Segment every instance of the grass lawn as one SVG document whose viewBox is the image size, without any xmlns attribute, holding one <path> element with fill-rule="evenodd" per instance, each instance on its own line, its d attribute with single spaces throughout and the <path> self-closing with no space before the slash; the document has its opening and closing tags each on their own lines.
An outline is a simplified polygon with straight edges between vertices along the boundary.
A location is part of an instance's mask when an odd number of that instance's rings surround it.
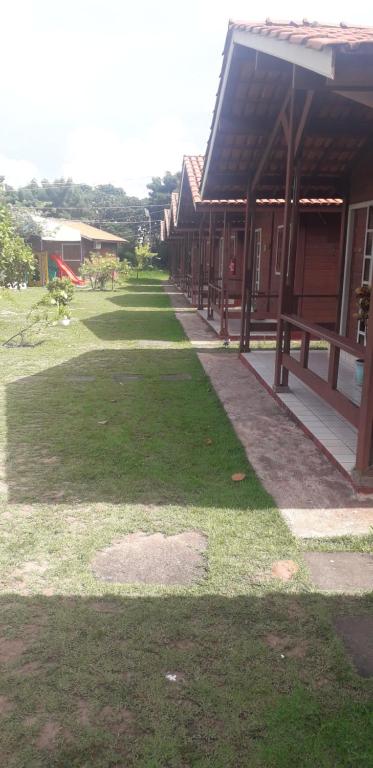
<svg viewBox="0 0 373 768">
<path fill-rule="evenodd" d="M 373 765 L 372 681 L 358 678 L 333 630 L 333 616 L 342 613 L 367 613 L 372 610 L 372 597 L 323 596 L 313 590 L 302 560 L 303 545 L 296 542 L 247 462 L 245 454 L 161 287 L 165 276 L 152 273 L 114 292 L 76 291 L 70 328 L 51 327 L 43 344 L 33 348 L 0 348 L 1 381 L 0 692 L 0 765 L 9 768 L 305 768 L 367 768 Z M 199 530 L 208 538 L 204 579 L 191 587 L 112 583 L 95 578 L 91 564 L 96 552 L 134 531 L 173 533 Z M 31 289 L 0 301 L 0 340 L 15 331 L 43 289 Z M 292 558 L 301 567 L 292 582 L 282 582 L 270 576 L 273 561 Z M 231 482 L 233 472 L 246 472 L 244 483 Z"/>
</svg>

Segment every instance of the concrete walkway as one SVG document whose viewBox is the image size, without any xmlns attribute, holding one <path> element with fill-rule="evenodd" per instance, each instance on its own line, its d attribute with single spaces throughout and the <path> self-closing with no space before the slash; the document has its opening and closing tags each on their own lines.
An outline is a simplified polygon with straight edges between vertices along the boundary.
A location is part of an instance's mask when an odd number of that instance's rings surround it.
<svg viewBox="0 0 373 768">
<path fill-rule="evenodd" d="M 199 358 L 217 393 L 247 454 L 248 459 L 267 490 L 272 496 L 294 534 L 301 538 L 329 537 L 370 533 L 373 526 L 373 499 L 358 496 L 350 484 L 303 432 L 282 410 L 249 370 L 241 363 L 235 353 L 225 352 L 213 332 L 203 321 L 196 311 L 192 311 L 185 297 L 170 287 L 170 297 L 178 318 L 193 345 L 198 348 Z M 209 351 L 212 346 L 217 349 Z"/>
</svg>

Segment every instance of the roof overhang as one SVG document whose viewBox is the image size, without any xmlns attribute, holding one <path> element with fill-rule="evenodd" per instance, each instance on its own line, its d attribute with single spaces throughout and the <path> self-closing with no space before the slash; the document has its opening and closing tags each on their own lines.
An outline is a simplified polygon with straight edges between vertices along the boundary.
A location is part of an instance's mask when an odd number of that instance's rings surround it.
<svg viewBox="0 0 373 768">
<path fill-rule="evenodd" d="M 342 141 L 350 137 L 355 141 L 357 154 L 362 145 L 360 139 L 367 140 L 372 132 L 372 123 L 365 113 L 363 122 L 358 111 L 350 119 L 329 121 L 332 132 L 328 132 L 327 120 L 322 121 L 323 107 L 318 102 L 319 98 L 330 99 L 340 96 L 352 105 L 354 101 L 372 109 L 373 96 L 372 51 L 361 51 L 339 49 L 328 44 L 319 49 L 243 29 L 238 25 L 228 30 L 220 81 L 205 159 L 200 192 L 203 202 L 215 197 L 245 197 L 250 176 L 254 175 L 271 129 L 280 112 L 286 94 L 293 88 L 304 92 L 308 90 L 316 94 L 307 125 L 311 132 L 311 140 L 333 140 L 332 151 L 340 148 L 344 152 Z M 345 183 L 345 174 L 341 171 L 339 175 L 323 171 L 322 163 L 313 177 L 306 170 L 303 194 L 307 196 L 340 196 Z M 257 113 L 245 99 L 245 87 L 249 84 L 254 88 L 267 87 L 262 75 L 268 71 L 269 78 L 278 77 L 278 85 L 271 100 L 264 101 Z M 283 195 L 283 180 L 273 172 L 267 174 L 264 185 L 258 192 L 262 197 Z M 268 79 L 269 87 L 273 86 L 274 80 Z M 258 104 L 263 98 L 254 96 Z M 230 180 L 234 175 L 236 184 Z M 284 164 L 281 172 L 284 176 Z"/>
<path fill-rule="evenodd" d="M 201 197 L 205 197 L 206 187 L 206 179 L 208 175 L 211 159 L 212 150 L 221 115 L 222 106 L 224 101 L 235 47 L 239 45 L 257 52 L 266 54 L 311 71 L 329 79 L 333 79 L 335 74 L 335 51 L 330 47 L 319 51 L 292 44 L 286 41 L 254 34 L 251 32 L 239 29 L 234 29 L 231 34 L 229 46 L 225 56 L 225 61 L 223 67 L 223 74 L 209 147 L 205 162 L 205 166 L 201 186 Z"/>
</svg>

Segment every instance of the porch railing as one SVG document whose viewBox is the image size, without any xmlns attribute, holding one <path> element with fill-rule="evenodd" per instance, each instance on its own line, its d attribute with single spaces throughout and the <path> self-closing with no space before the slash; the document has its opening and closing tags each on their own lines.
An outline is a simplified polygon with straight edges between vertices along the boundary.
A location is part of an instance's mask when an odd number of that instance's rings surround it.
<svg viewBox="0 0 373 768">
<path fill-rule="evenodd" d="M 281 314 L 280 319 L 282 325 L 281 336 L 281 346 L 278 359 L 280 365 L 299 379 L 329 404 L 353 425 L 358 428 L 359 420 L 359 412 L 360 408 L 338 389 L 338 381 L 340 357 L 341 350 L 356 358 L 364 359 L 365 355 L 364 347 L 319 325 L 310 323 L 295 315 Z M 311 339 L 318 339 L 329 344 L 327 378 L 323 378 L 309 368 L 309 349 Z M 293 330 L 301 333 L 301 344 L 299 360 L 290 354 L 289 347 Z"/>
</svg>

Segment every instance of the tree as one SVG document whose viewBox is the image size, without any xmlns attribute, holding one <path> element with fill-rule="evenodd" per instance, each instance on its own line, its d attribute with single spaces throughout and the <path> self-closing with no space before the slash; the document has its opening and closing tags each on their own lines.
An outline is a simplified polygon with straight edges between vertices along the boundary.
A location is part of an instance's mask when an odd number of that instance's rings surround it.
<svg viewBox="0 0 373 768">
<path fill-rule="evenodd" d="M 156 240 L 159 240 L 160 234 L 160 221 L 163 217 L 163 210 L 170 206 L 171 196 L 172 192 L 179 188 L 180 184 L 181 176 L 180 172 L 173 174 L 167 171 L 163 177 L 152 177 L 152 181 L 147 186 L 149 193 L 149 199 L 148 206 L 152 224 L 152 233 Z"/>
<path fill-rule="evenodd" d="M 150 249 L 149 244 L 142 244 L 135 247 L 135 253 L 137 272 L 137 280 L 140 271 L 144 271 L 145 267 L 150 266 L 152 260 L 157 254 L 153 253 Z"/>
<path fill-rule="evenodd" d="M 30 247 L 26 245 L 24 241 L 20 236 L 16 234 L 9 210 L 6 206 L 0 206 L 0 285 L 4 287 L 10 286 L 19 288 L 23 283 L 27 283 L 29 276 L 35 270 L 35 257 Z"/>
</svg>

